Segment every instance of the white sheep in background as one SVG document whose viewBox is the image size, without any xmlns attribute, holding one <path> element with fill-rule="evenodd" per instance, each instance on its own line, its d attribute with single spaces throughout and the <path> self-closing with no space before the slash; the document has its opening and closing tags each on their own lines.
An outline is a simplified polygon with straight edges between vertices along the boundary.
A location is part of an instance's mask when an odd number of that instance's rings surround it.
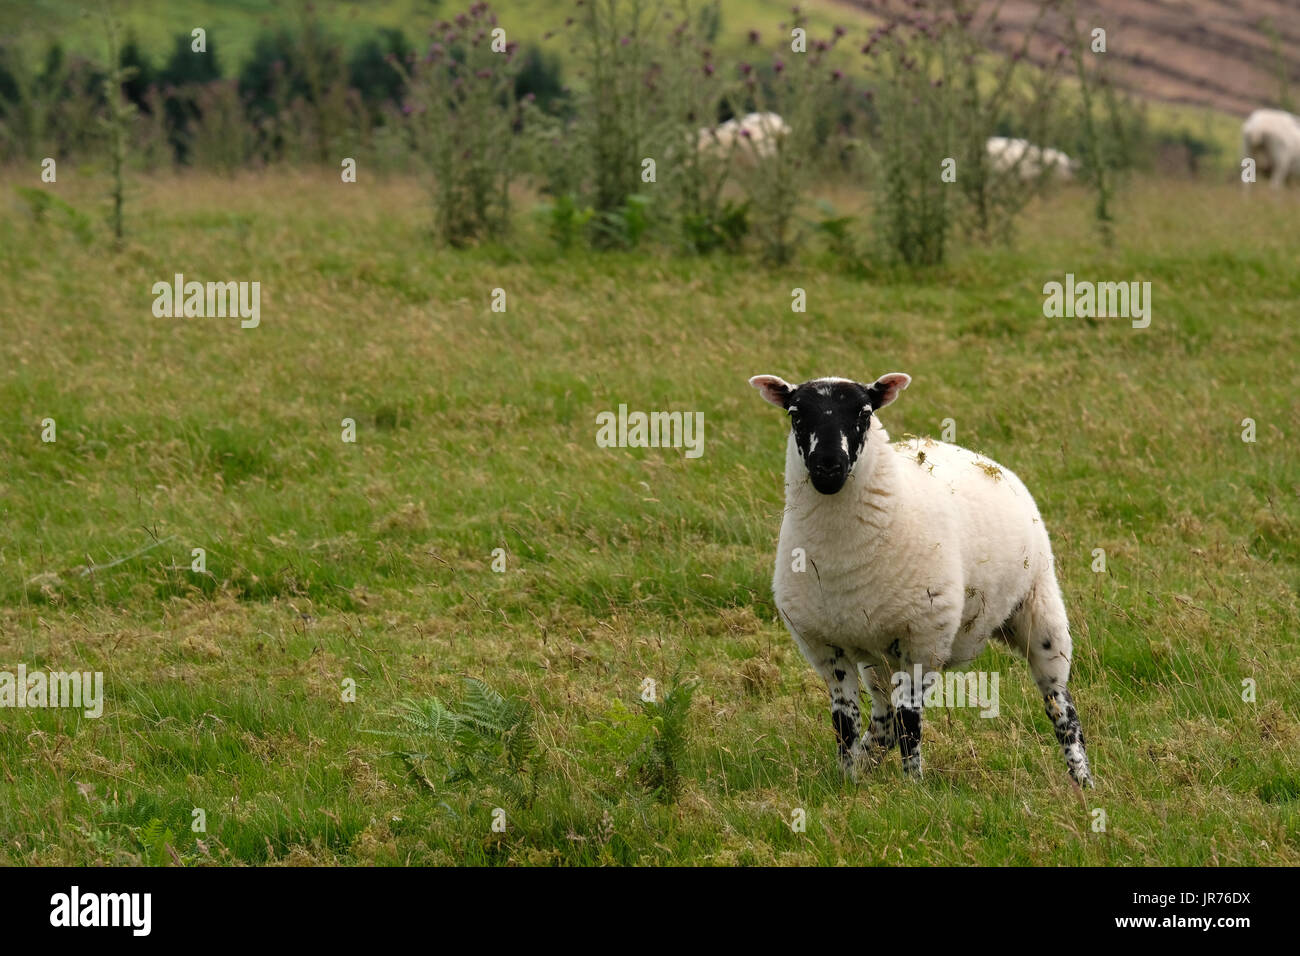
<svg viewBox="0 0 1300 956">
<path fill-rule="evenodd" d="M 919 776 L 922 692 L 940 671 L 974 659 L 990 636 L 997 636 L 1026 656 L 1074 780 L 1092 785 L 1083 734 L 1068 688 L 1072 644 L 1048 535 L 1032 497 L 1017 476 L 986 458 L 958 446 L 925 439 L 894 444 L 873 413 L 891 403 L 911 381 L 907 374 L 889 373 L 868 385 L 841 378 L 820 378 L 796 386 L 770 374 L 749 379 L 767 401 L 788 411 L 792 425 L 786 450 L 785 503 L 773 587 L 776 606 L 805 658 L 827 683 L 842 766 L 853 777 L 864 759 L 875 761 L 897 742 L 907 774 Z M 871 720 L 865 742 L 861 731 L 860 678 L 871 694 Z M 919 668 L 921 682 L 900 679 Z"/>
<path fill-rule="evenodd" d="M 1003 137 L 990 137 L 985 144 L 992 171 L 999 174 L 1015 174 L 1023 181 L 1034 181 L 1045 175 L 1063 181 L 1070 181 L 1078 170 L 1078 163 L 1059 150 L 1036 146 L 1023 139 L 1014 139 Z"/>
<path fill-rule="evenodd" d="M 1271 174 L 1270 182 L 1273 188 L 1280 189 L 1290 172 L 1300 176 L 1300 118 L 1284 111 L 1272 109 L 1255 110 L 1242 125 L 1243 156 L 1255 159 L 1257 172 Z"/>
<path fill-rule="evenodd" d="M 698 148 L 701 152 L 725 160 L 734 157 L 737 161 L 746 165 L 754 165 L 759 159 L 767 159 L 775 155 L 779 140 L 790 133 L 790 128 L 778 114 L 771 112 L 754 112 L 740 118 L 733 118 L 714 128 L 701 128 L 698 132 Z"/>
</svg>

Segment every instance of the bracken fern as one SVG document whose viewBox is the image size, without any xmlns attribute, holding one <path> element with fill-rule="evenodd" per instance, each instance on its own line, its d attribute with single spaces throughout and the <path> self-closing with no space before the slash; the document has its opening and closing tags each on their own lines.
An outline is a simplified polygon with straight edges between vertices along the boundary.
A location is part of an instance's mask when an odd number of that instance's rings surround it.
<svg viewBox="0 0 1300 956">
<path fill-rule="evenodd" d="M 388 752 L 404 760 L 418 780 L 436 792 L 474 787 L 495 791 L 517 806 L 530 806 L 536 794 L 540 762 L 531 706 L 519 698 L 507 698 L 477 679 L 465 679 L 465 694 L 456 710 L 437 697 L 422 702 L 403 699 L 389 715 L 399 724 L 398 728 L 367 732 L 407 740 L 413 747 Z M 421 769 L 430 762 L 442 768 L 441 786 L 430 779 Z"/>
</svg>

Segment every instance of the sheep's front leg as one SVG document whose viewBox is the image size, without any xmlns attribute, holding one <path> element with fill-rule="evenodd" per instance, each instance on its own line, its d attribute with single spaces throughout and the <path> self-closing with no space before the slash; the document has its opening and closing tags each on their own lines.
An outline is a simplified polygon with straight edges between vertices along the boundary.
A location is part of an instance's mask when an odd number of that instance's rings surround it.
<svg viewBox="0 0 1300 956">
<path fill-rule="evenodd" d="M 1270 181 L 1271 188 L 1275 190 L 1281 190 L 1284 186 L 1292 165 L 1297 159 L 1288 151 L 1279 149 L 1273 157 L 1273 166 Z"/>
<path fill-rule="evenodd" d="M 827 644 L 810 644 L 795 636 L 801 652 L 826 683 L 830 697 L 832 725 L 836 736 L 841 768 L 847 777 L 855 780 L 862 755 L 861 724 L 858 676 L 857 668 L 840 647 Z"/>
<path fill-rule="evenodd" d="M 1280 191 L 1283 187 L 1289 170 L 1289 157 L 1283 156 L 1280 161 L 1275 163 L 1270 180 L 1270 185 L 1272 189 Z"/>
<path fill-rule="evenodd" d="M 905 775 L 917 779 L 922 778 L 921 741 L 923 687 L 914 682 L 903 681 L 894 691 L 895 730 Z"/>
</svg>

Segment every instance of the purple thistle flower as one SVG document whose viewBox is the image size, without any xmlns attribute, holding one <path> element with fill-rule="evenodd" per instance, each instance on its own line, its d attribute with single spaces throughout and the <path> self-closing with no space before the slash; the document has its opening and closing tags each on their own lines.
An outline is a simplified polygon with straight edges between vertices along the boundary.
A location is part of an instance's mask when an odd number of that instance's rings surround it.
<svg viewBox="0 0 1300 956">
<path fill-rule="evenodd" d="M 785 65 L 783 61 L 779 60 L 774 61 L 773 68 L 775 73 L 778 74 L 782 73 L 784 71 Z"/>
<path fill-rule="evenodd" d="M 752 45 L 758 44 L 760 40 L 760 35 L 758 31 L 751 28 L 748 32 L 748 42 Z"/>
</svg>

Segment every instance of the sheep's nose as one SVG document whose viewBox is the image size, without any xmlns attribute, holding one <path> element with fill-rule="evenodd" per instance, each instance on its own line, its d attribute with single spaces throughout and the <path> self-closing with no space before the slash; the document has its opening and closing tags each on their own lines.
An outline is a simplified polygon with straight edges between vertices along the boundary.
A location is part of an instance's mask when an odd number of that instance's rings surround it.
<svg viewBox="0 0 1300 956">
<path fill-rule="evenodd" d="M 839 474 L 844 470 L 843 464 L 840 460 L 833 458 L 815 458 L 810 460 L 808 464 L 809 473 L 817 477 L 833 477 Z"/>
</svg>

